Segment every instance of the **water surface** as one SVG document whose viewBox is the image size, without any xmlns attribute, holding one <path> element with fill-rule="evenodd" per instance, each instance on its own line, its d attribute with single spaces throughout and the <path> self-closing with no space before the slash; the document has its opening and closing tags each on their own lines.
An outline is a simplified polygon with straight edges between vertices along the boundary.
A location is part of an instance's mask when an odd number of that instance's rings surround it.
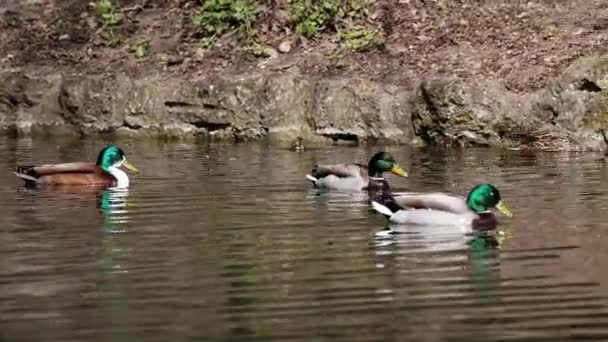
<svg viewBox="0 0 608 342">
<path fill-rule="evenodd" d="M 421 230 L 386 238 L 376 236 L 387 225 L 384 218 L 369 210 L 364 194 L 317 194 L 303 177 L 315 162 L 365 161 L 381 147 L 329 147 L 297 154 L 268 144 L 215 145 L 128 141 L 118 142 L 142 173 L 133 177 L 130 191 L 66 192 L 26 189 L 9 173 L 17 163 L 93 160 L 107 140 L 19 139 L 2 138 L 0 146 L 0 220 L 0 340 L 7 341 L 545 341 L 608 341 L 608 234 L 608 166 L 595 154 L 550 154 L 484 149 L 454 150 L 387 148 L 410 173 L 409 179 L 389 179 L 396 190 L 451 191 L 464 194 L 477 182 L 495 183 L 515 217 L 502 218 L 498 233 L 485 237 Z"/>
</svg>

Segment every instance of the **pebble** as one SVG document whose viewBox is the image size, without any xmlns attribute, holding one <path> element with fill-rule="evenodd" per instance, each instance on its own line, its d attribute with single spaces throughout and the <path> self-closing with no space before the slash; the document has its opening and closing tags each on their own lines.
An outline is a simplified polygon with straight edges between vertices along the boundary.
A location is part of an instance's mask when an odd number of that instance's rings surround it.
<svg viewBox="0 0 608 342">
<path fill-rule="evenodd" d="M 290 52 L 292 48 L 291 43 L 290 41 L 284 41 L 280 43 L 278 47 L 278 51 L 282 53 L 288 53 Z"/>
</svg>

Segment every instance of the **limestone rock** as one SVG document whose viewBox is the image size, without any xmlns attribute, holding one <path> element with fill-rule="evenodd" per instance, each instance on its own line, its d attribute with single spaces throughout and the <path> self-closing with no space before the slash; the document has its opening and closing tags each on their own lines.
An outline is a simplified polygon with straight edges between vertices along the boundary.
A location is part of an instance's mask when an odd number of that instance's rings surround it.
<svg viewBox="0 0 608 342">
<path fill-rule="evenodd" d="M 212 79 L 186 79 L 178 75 L 172 77 L 115 75 L 69 75 L 51 74 L 34 76 L 15 71 L 0 73 L 0 130 L 16 130 L 21 133 L 66 131 L 87 134 L 105 133 L 135 135 L 199 136 L 224 140 L 248 140 L 266 137 L 291 140 L 296 133 L 308 140 L 383 141 L 453 145 L 486 145 L 559 150 L 606 149 L 596 128 L 608 128 L 608 58 L 596 57 L 579 60 L 548 88 L 531 94 L 518 94 L 505 89 L 500 82 L 456 79 L 425 79 L 416 87 L 389 85 L 356 78 L 340 77 L 317 79 L 299 74 L 295 69 L 251 71 L 242 75 L 225 75 Z"/>
</svg>

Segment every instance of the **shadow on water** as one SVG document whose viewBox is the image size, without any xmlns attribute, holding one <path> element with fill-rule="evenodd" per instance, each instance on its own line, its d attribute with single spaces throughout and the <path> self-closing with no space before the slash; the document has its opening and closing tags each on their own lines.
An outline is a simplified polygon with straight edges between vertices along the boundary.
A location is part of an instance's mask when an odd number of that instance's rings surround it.
<svg viewBox="0 0 608 342">
<path fill-rule="evenodd" d="M 608 279 L 604 271 L 607 267 L 608 189 L 606 166 L 586 154 L 548 154 L 486 149 L 449 150 L 386 148 L 411 175 L 406 180 L 388 176 L 395 191 L 448 191 L 465 195 L 476 182 L 495 183 L 515 217 L 501 220 L 498 231 L 468 235 L 444 231 L 407 229 L 402 235 L 376 236 L 386 224 L 385 218 L 369 209 L 366 194 L 316 193 L 304 177 L 315 162 L 366 161 L 378 147 L 336 147 L 294 152 L 267 144 L 207 145 L 131 141 L 121 145 L 142 173 L 133 177 L 131 189 L 75 192 L 24 189 L 8 172 L 0 178 L 0 329 L 2 340 L 26 340 L 99 341 L 252 340 L 275 341 L 604 341 L 608 340 Z M 17 162 L 91 160 L 106 142 L 93 140 L 13 139 L 0 139 L 0 164 L 9 171 Z"/>
</svg>

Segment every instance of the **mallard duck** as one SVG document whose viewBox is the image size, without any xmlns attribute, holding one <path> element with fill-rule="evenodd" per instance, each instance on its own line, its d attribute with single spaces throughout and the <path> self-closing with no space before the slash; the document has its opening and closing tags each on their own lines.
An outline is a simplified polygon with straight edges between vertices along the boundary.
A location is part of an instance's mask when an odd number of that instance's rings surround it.
<svg viewBox="0 0 608 342">
<path fill-rule="evenodd" d="M 337 190 L 370 190 L 371 188 L 382 187 L 386 188 L 387 184 L 383 177 L 383 172 L 389 172 L 402 177 L 407 177 L 406 171 L 398 165 L 390 154 L 385 152 L 377 152 L 370 160 L 367 167 L 361 164 L 353 163 L 347 163 L 331 165 L 316 165 L 312 171 L 312 175 L 305 175 L 311 181 L 314 187 L 319 188 Z"/>
<path fill-rule="evenodd" d="M 292 145 L 291 150 L 297 152 L 305 151 L 304 150 L 303 137 L 297 137 L 295 141 Z"/>
<path fill-rule="evenodd" d="M 502 201 L 498 189 L 490 184 L 481 184 L 474 187 L 469 193 L 466 199 L 460 196 L 443 193 L 405 193 L 387 198 L 382 204 L 376 201 L 371 201 L 374 209 L 388 218 L 389 222 L 403 224 L 430 226 L 458 226 L 476 229 L 493 228 L 497 223 L 496 216 L 488 209 L 495 208 L 508 217 L 512 217 L 511 213 Z"/>
<path fill-rule="evenodd" d="M 96 163 L 90 162 L 76 162 L 57 164 L 51 164 L 36 166 L 18 166 L 15 175 L 25 181 L 27 185 L 94 185 L 108 187 L 116 187 L 123 188 L 129 186 L 129 178 L 126 173 L 118 168 L 122 166 L 134 172 L 139 172 L 136 168 L 127 161 L 124 152 L 118 147 L 114 145 L 109 145 L 100 151 Z"/>
</svg>

